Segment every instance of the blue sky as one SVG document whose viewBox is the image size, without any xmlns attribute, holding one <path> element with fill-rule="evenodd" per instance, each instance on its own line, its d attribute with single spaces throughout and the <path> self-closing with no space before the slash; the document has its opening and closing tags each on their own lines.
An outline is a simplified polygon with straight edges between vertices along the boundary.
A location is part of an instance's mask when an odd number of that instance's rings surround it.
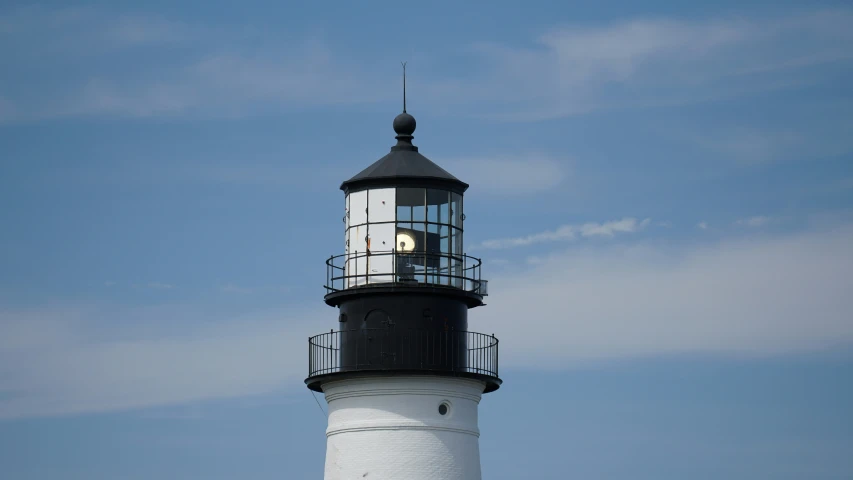
<svg viewBox="0 0 853 480">
<path fill-rule="evenodd" d="M 471 185 L 466 197 L 466 250 L 484 259 L 490 284 L 489 306 L 471 311 L 471 329 L 498 335 L 505 386 L 480 404 L 484 478 L 718 479 L 845 479 L 853 477 L 853 320 L 853 89 L 853 10 L 843 2 L 457 2 L 296 5 L 255 2 L 151 2 L 4 4 L 0 9 L 0 475 L 17 479 L 318 478 L 322 472 L 325 418 L 304 385 L 306 337 L 335 327 L 335 312 L 322 303 L 325 257 L 340 253 L 343 200 L 338 184 L 385 154 L 394 141 L 390 123 L 401 108 L 399 61 L 409 61 L 409 110 L 418 120 L 415 142 L 424 154 Z"/>
</svg>

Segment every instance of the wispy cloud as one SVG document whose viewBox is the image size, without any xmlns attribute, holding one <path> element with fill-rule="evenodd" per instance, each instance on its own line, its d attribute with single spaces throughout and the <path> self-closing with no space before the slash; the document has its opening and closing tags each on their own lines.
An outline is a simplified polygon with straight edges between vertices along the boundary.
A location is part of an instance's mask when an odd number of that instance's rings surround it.
<svg viewBox="0 0 853 480">
<path fill-rule="evenodd" d="M 740 219 L 735 222 L 736 225 L 749 227 L 756 228 L 765 226 L 772 222 L 772 218 L 768 216 L 754 216 L 752 217 Z"/>
<path fill-rule="evenodd" d="M 304 357 L 307 336 L 314 331 L 324 315 L 310 312 L 265 311 L 229 316 L 181 306 L 166 306 L 155 309 L 119 309 L 102 307 L 68 307 L 0 312 L 0 419 L 114 410 L 183 403 L 205 399 L 248 395 L 267 392 L 291 385 L 298 389 L 305 368 Z"/>
<path fill-rule="evenodd" d="M 721 153 L 742 163 L 753 164 L 771 161 L 784 152 L 803 143 L 803 134 L 794 132 L 766 132 L 753 129 L 743 129 L 710 136 L 704 131 L 705 136 L 697 141 L 701 145 Z"/>
<path fill-rule="evenodd" d="M 853 341 L 853 322 L 849 322 L 853 299 L 849 294 L 849 272 L 853 270 L 853 224 L 824 230 L 741 241 L 725 241 L 715 244 L 676 250 L 648 245 L 592 247 L 555 254 L 514 271 L 497 274 L 490 281 L 489 307 L 471 311 L 470 327 L 492 330 L 501 338 L 501 367 L 525 365 L 538 368 L 558 368 L 588 359 L 688 353 L 713 353 L 721 355 L 767 355 L 818 350 L 848 345 Z"/>
<path fill-rule="evenodd" d="M 701 222 L 700 222 L 695 226 L 701 230 L 707 230 L 709 227 L 708 223 L 703 221 Z"/>
<path fill-rule="evenodd" d="M 227 283 L 217 288 L 221 293 L 248 295 L 249 294 L 270 293 L 274 293 L 278 294 L 283 293 L 287 293 L 290 291 L 290 287 L 283 285 L 274 285 L 252 286 L 241 285 L 233 283 Z"/>
<path fill-rule="evenodd" d="M 817 115 L 808 109 L 794 110 L 783 119 L 774 119 L 787 124 L 785 128 L 774 128 L 755 126 L 721 128 L 703 125 L 696 131 L 688 131 L 681 134 L 683 138 L 693 138 L 699 146 L 723 158 L 745 165 L 755 165 L 778 161 L 809 160 L 824 157 L 832 157 L 845 154 L 853 150 L 853 125 L 846 114 L 847 108 L 825 108 Z M 821 120 L 817 125 L 815 119 L 816 115 Z"/>
<path fill-rule="evenodd" d="M 247 287 L 236 285 L 232 283 L 228 283 L 220 287 L 219 290 L 224 293 L 239 294 L 250 294 L 254 292 L 254 289 Z"/>
<path fill-rule="evenodd" d="M 526 246 L 539 243 L 574 240 L 579 237 L 611 237 L 621 233 L 633 233 L 645 229 L 652 221 L 648 218 L 640 221 L 635 218 L 627 217 L 622 219 L 603 223 L 591 222 L 579 225 L 573 225 L 569 224 L 561 226 L 554 230 L 550 230 L 525 236 L 487 240 L 478 245 L 479 248 L 494 249 L 502 249 Z"/>
<path fill-rule="evenodd" d="M 0 34 L 12 41 L 27 41 L 26 48 L 34 49 L 43 54 L 56 53 L 86 55 L 99 54 L 124 48 L 157 45 L 163 45 L 201 41 L 206 34 L 215 33 L 209 28 L 193 27 L 155 15 L 114 13 L 90 7 L 47 8 L 38 6 L 27 6 L 3 10 L 0 20 Z"/>
<path fill-rule="evenodd" d="M 496 155 L 488 157 L 479 157 L 455 159 L 441 159 L 440 163 L 456 176 L 462 179 L 476 179 L 476 183 L 472 185 L 472 190 L 490 194 L 520 195 L 535 193 L 551 189 L 561 184 L 569 173 L 569 161 L 556 159 L 548 155 L 537 153 L 510 155 Z"/>
<path fill-rule="evenodd" d="M 293 189 L 307 185 L 326 184 L 352 175 L 348 166 L 329 166 L 315 163 L 310 165 L 294 164 L 281 165 L 279 159 L 272 161 L 264 161 L 257 159 L 254 163 L 243 163 L 238 165 L 220 164 L 196 164 L 184 167 L 175 167 L 170 172 L 171 176 L 181 181 L 198 181 L 207 183 L 229 185 L 239 185 L 257 187 L 285 187 Z"/>
<path fill-rule="evenodd" d="M 370 88 L 359 89 L 359 82 L 344 81 L 351 76 L 335 73 L 331 60 L 307 50 L 292 51 L 290 56 L 282 52 L 257 54 L 250 57 L 228 54 L 192 61 L 180 70 L 169 69 L 161 72 L 162 80 L 153 80 L 142 78 L 117 78 L 111 74 L 70 81 L 68 86 L 51 93 L 53 103 L 11 104 L 8 116 L 0 116 L 0 121 L 33 120 L 44 118 L 89 115 L 113 115 L 135 117 L 194 115 L 225 117 L 238 117 L 270 110 L 302 107 L 307 105 L 322 106 L 359 103 L 370 100 L 378 92 Z M 115 75 L 133 77 L 135 72 L 130 68 Z M 165 68 L 157 65 L 152 70 Z M 339 65 L 345 70 L 347 65 Z"/>
<path fill-rule="evenodd" d="M 249 28 L 222 29 L 170 21 L 162 17 L 113 13 L 91 8 L 62 9 L 23 8 L 4 12 L 0 33 L 5 46 L 16 51 L 6 66 L 16 73 L 1 83 L 4 98 L 0 104 L 0 123 L 86 115 L 111 115 L 137 117 L 183 115 L 242 116 L 275 108 L 294 108 L 307 105 L 341 105 L 373 100 L 392 94 L 378 89 L 383 82 L 370 78 L 369 70 L 345 55 L 334 55 L 322 39 L 306 37 L 298 41 L 270 38 Z M 43 75 L 52 68 L 61 69 L 62 82 L 52 82 L 47 78 L 36 87 L 28 76 Z"/>
<path fill-rule="evenodd" d="M 473 101 L 490 116 L 512 120 L 539 120 L 612 108 L 682 104 L 821 81 L 810 67 L 818 64 L 850 61 L 853 57 L 853 34 L 848 27 L 853 17 L 849 9 L 794 14 L 786 17 L 745 18 L 741 17 L 718 18 L 710 21 L 693 21 L 662 17 L 635 19 L 596 26 L 568 26 L 554 29 L 538 37 L 535 46 L 525 47 L 496 43 L 477 43 L 471 51 L 474 56 L 485 61 L 487 67 L 477 82 L 477 92 L 463 92 L 458 101 Z M 738 142 L 739 148 L 758 149 L 761 154 L 768 146 L 747 140 Z"/>
</svg>

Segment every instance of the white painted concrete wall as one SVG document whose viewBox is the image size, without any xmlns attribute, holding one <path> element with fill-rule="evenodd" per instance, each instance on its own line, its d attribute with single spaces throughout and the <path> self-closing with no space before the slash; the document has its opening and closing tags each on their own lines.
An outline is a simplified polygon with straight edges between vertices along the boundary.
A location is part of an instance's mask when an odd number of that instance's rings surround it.
<svg viewBox="0 0 853 480">
<path fill-rule="evenodd" d="M 323 388 L 329 407 L 329 418 L 325 472 L 325 480 L 437 480 L 481 480 L 479 448 L 478 406 L 485 383 L 473 380 L 449 377 L 413 376 L 377 377 L 373 376 L 348 379 L 324 384 Z M 447 414 L 441 415 L 438 408 L 443 402 L 449 406 Z"/>
</svg>

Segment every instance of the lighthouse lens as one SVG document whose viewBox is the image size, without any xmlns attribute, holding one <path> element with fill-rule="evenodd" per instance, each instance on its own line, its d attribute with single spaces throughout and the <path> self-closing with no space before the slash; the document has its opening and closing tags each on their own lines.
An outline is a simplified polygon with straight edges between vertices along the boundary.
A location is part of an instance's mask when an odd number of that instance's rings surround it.
<svg viewBox="0 0 853 480">
<path fill-rule="evenodd" d="M 398 247 L 398 251 L 407 253 L 413 251 L 416 245 L 415 238 L 407 232 L 398 232 L 396 236 L 397 243 Z"/>
</svg>

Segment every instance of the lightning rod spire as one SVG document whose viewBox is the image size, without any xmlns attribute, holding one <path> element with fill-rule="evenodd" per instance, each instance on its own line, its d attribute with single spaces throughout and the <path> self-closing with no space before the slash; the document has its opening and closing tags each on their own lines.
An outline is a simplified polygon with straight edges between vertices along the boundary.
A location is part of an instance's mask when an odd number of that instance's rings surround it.
<svg viewBox="0 0 853 480">
<path fill-rule="evenodd" d="M 406 113 L 406 68 L 407 62 L 401 62 L 401 64 L 403 68 L 403 112 Z"/>
</svg>

